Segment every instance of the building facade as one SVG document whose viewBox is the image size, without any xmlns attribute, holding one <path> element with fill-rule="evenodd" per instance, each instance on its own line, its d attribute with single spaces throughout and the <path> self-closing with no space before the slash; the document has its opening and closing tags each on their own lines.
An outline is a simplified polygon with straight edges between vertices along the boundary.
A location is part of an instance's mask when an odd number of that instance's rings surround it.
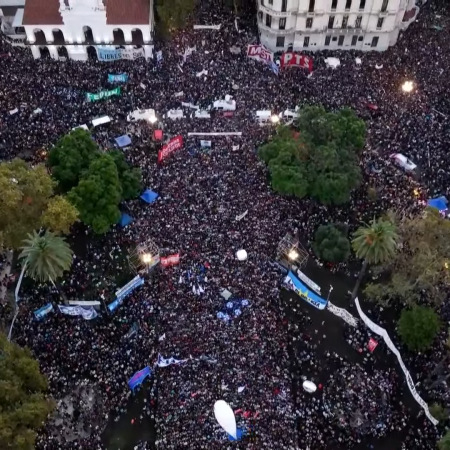
<svg viewBox="0 0 450 450">
<path fill-rule="evenodd" d="M 407 27 L 416 17 L 418 10 L 415 4 L 415 0 L 257 0 L 257 17 L 261 43 L 274 52 L 292 50 L 314 51 L 321 50 L 348 50 L 352 49 L 367 51 L 374 50 L 383 51 L 397 42 L 399 32 Z"/>
<path fill-rule="evenodd" d="M 120 49 L 129 55 L 142 55 L 148 58 L 152 56 L 153 16 L 151 0 L 26 0 L 23 17 L 23 25 L 26 35 L 25 45 L 30 46 L 34 58 L 49 57 L 55 59 L 63 59 L 86 60 L 90 58 L 98 58 L 100 54 L 116 49 Z"/>
</svg>

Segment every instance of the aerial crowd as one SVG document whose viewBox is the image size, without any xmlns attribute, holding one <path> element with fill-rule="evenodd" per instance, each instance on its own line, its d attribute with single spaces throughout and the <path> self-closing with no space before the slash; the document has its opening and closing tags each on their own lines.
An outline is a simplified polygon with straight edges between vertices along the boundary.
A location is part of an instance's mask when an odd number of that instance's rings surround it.
<svg viewBox="0 0 450 450">
<path fill-rule="evenodd" d="M 364 426 L 343 426 L 326 416 L 329 402 L 349 402 L 342 410 L 349 410 L 354 401 L 341 381 L 348 376 L 360 380 L 365 369 L 329 355 L 337 373 L 329 385 L 335 393 L 322 402 L 326 389 L 313 396 L 301 391 L 301 380 L 322 364 L 315 355 L 314 337 L 302 336 L 301 326 L 309 321 L 307 309 L 293 325 L 288 311 L 294 304 L 280 301 L 282 273 L 273 265 L 279 240 L 294 229 L 308 243 L 319 223 L 344 222 L 353 230 L 361 222 L 392 208 L 413 215 L 421 209 L 413 190 L 419 189 L 426 196 L 448 193 L 448 117 L 450 113 L 448 65 L 450 36 L 431 27 L 434 23 L 449 27 L 448 15 L 433 5 L 425 5 L 419 17 L 388 51 L 359 54 L 351 51 L 338 53 L 341 64 L 336 70 L 325 66 L 325 53 L 315 53 L 312 75 L 300 68 L 274 74 L 269 67 L 245 56 L 246 45 L 258 41 L 251 23 L 243 19 L 236 24 L 230 11 L 203 2 L 194 23 L 222 25 L 221 31 L 182 29 L 169 42 L 155 45 L 163 60 L 103 62 L 34 60 L 29 51 L 1 41 L 0 75 L 0 159 L 20 157 L 34 163 L 43 161 L 43 152 L 71 129 L 106 114 L 112 122 L 91 130 L 94 139 L 105 149 L 113 145 L 114 138 L 129 132 L 133 144 L 125 151 L 129 164 L 142 169 L 144 187 L 159 193 L 159 200 L 149 205 L 134 199 L 121 206 L 135 220 L 125 228 L 116 227 L 102 238 L 77 225 L 71 239 L 84 244 L 74 248 L 73 267 L 61 284 L 68 298 L 92 299 L 92 295 L 111 297 L 119 287 L 111 274 L 129 270 L 122 252 L 152 238 L 164 255 L 180 253 L 180 265 L 145 274 L 145 284 L 135 290 L 113 314 L 90 320 L 53 313 L 36 322 L 33 311 L 49 300 L 57 302 L 58 294 L 49 286 L 26 285 L 13 339 L 30 347 L 50 381 L 50 392 L 58 400 L 58 418 L 50 420 L 38 434 L 37 450 L 102 449 L 101 434 L 107 422 L 120 419 L 133 395 L 126 381 L 145 365 L 152 368 L 145 408 L 135 420 L 153 419 L 156 429 L 156 443 L 142 443 L 140 448 L 186 450 L 230 448 L 228 437 L 215 421 L 212 406 L 223 397 L 234 409 L 238 427 L 246 434 L 234 448 L 258 449 L 349 448 L 369 435 L 382 436 L 405 429 L 404 449 L 435 449 L 438 431 L 421 415 L 416 426 L 407 426 L 407 412 L 398 399 L 404 374 L 375 372 L 373 381 L 357 394 L 374 407 L 361 420 Z M 364 180 L 347 205 L 329 207 L 307 200 L 283 198 L 272 193 L 266 167 L 256 153 L 275 128 L 257 124 L 255 110 L 270 110 L 274 113 L 313 103 L 334 110 L 348 105 L 367 122 L 367 144 L 361 159 Z M 183 136 L 185 146 L 157 165 L 157 147 L 152 139 L 154 127 L 147 123 L 128 124 L 126 117 L 132 110 L 154 108 L 166 136 Z M 182 109 L 181 102 L 207 106 L 229 94 L 237 103 L 232 116 L 212 111 L 210 119 L 196 118 L 188 108 L 183 119 L 173 120 L 165 117 L 170 109 Z M 108 72 L 129 74 L 120 96 L 88 103 L 84 93 L 109 89 Z M 420 166 L 420 182 L 399 170 L 388 156 L 396 151 L 405 154 Z M 242 132 L 241 136 L 188 137 L 191 132 L 231 132 Z M 424 378 L 433 361 L 419 360 L 417 377 Z M 216 314 L 239 302 L 240 307 L 229 314 L 230 320 L 221 320 Z M 385 386 L 387 404 L 375 405 L 379 385 Z M 407 94 L 400 89 L 405 79 L 414 81 L 415 90 Z M 377 186 L 378 201 L 367 199 L 368 186 Z M 235 259 L 237 250 L 246 249 L 249 258 L 244 262 Z M 157 364 L 158 356 L 177 360 L 172 364 Z M 211 148 L 200 149 L 200 139 L 211 139 Z M 297 337 L 294 355 L 289 355 L 292 335 Z M 221 294 L 224 288 L 232 294 L 227 301 Z M 232 45 L 241 48 L 241 53 L 229 52 Z M 185 49 L 196 47 L 186 58 Z M 206 69 L 208 75 L 195 75 Z"/>
</svg>

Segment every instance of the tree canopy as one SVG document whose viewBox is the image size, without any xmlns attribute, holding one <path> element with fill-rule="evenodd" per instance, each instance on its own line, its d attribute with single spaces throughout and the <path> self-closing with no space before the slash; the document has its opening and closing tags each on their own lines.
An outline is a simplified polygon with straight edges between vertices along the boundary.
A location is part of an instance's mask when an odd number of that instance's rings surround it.
<svg viewBox="0 0 450 450">
<path fill-rule="evenodd" d="M 404 309 L 401 314 L 398 324 L 398 332 L 405 345 L 412 351 L 423 351 L 429 349 L 440 328 L 440 323 L 439 318 L 435 311 L 431 308 L 422 306 L 415 305 L 410 309 Z"/>
<path fill-rule="evenodd" d="M 118 173 L 119 179 L 122 189 L 122 199 L 127 200 L 133 198 L 137 196 L 141 190 L 142 186 L 142 176 L 140 168 L 130 168 L 129 164 L 126 161 L 123 152 L 117 150 L 113 150 L 108 153 L 113 159 L 115 163 Z"/>
<path fill-rule="evenodd" d="M 362 150 L 365 140 L 365 125 L 350 109 L 343 109 L 336 113 L 326 112 L 323 107 L 306 107 L 301 110 L 297 123 L 300 135 L 296 136 L 286 127 L 281 127 L 271 141 L 261 147 L 259 151 L 260 156 L 268 165 L 271 176 L 273 190 L 285 195 L 292 195 L 302 198 L 308 195 L 324 204 L 342 204 L 349 200 L 351 191 L 359 186 L 361 179 L 361 172 L 358 162 L 358 153 Z"/>
<path fill-rule="evenodd" d="M 87 170 L 92 160 L 99 156 L 99 149 L 89 132 L 82 129 L 76 129 L 61 138 L 51 150 L 48 157 L 48 163 L 52 171 L 52 175 L 58 182 L 64 193 L 77 185 L 82 176 L 83 172 Z"/>
<path fill-rule="evenodd" d="M 174 30 L 182 27 L 185 25 L 189 15 L 193 12 L 196 4 L 195 0 L 158 0 L 156 3 L 156 8 L 158 17 L 164 29 L 168 31 Z"/>
<path fill-rule="evenodd" d="M 44 165 L 39 164 L 32 167 L 22 160 L 16 159 L 9 162 L 0 163 L 0 246 L 15 249 L 19 248 L 29 232 L 44 226 L 50 227 L 55 232 L 67 232 L 71 225 L 76 219 L 76 210 L 62 197 L 53 197 L 56 184 L 51 178 Z M 64 223 L 55 219 L 55 206 L 59 207 L 59 215 L 66 217 Z"/>
<path fill-rule="evenodd" d="M 447 430 L 446 432 L 440 440 L 439 440 L 437 445 L 439 450 L 450 450 L 450 430 Z"/>
<path fill-rule="evenodd" d="M 34 231 L 23 243 L 22 251 L 19 256 L 26 268 L 28 275 L 32 278 L 40 282 L 45 282 L 49 281 L 54 282 L 63 275 L 63 272 L 69 270 L 71 266 L 73 253 L 65 239 L 51 232 L 47 231 L 41 234 Z"/>
<path fill-rule="evenodd" d="M 427 292 L 427 297 L 439 304 L 445 297 L 445 290 L 441 287 L 450 283 L 450 222 L 441 216 L 438 211 L 432 208 L 427 208 L 423 215 L 412 218 L 406 218 L 398 222 L 398 227 L 401 245 L 395 257 L 381 264 L 379 269 L 385 276 L 381 283 L 373 283 L 368 285 L 364 291 L 369 298 L 382 302 L 398 299 L 406 303 L 420 302 L 422 290 Z"/>
<path fill-rule="evenodd" d="M 339 263 L 347 260 L 350 254 L 350 243 L 347 236 L 348 230 L 346 226 L 342 224 L 329 224 L 319 226 L 315 234 L 314 241 L 312 246 L 315 253 L 322 260 L 333 263 Z"/>
<path fill-rule="evenodd" d="M 77 208 L 80 213 L 80 217 L 83 222 L 91 227 L 95 233 L 101 234 L 107 232 L 113 224 L 117 223 L 120 217 L 120 212 L 118 206 L 122 197 L 122 188 L 120 182 L 117 168 L 112 157 L 108 154 L 102 154 L 90 164 L 89 168 L 77 186 L 72 189 L 68 195 L 69 199 Z"/>
<path fill-rule="evenodd" d="M 21 348 L 15 344 L 8 342 L 5 334 L 0 334 L 0 440 L 2 448 L 14 450 L 34 450 L 36 431 L 42 426 L 48 415 L 54 407 L 53 401 L 49 400 L 46 394 L 47 388 L 47 380 L 40 372 L 38 362 L 33 359 L 28 349 Z"/>
</svg>

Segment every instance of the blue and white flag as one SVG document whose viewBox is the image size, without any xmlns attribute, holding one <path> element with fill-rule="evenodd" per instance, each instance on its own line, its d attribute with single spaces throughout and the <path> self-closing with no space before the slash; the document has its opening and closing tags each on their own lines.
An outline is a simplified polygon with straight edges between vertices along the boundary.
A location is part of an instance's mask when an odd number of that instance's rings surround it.
<svg viewBox="0 0 450 450">
<path fill-rule="evenodd" d="M 327 304 L 327 300 L 322 298 L 314 292 L 309 289 L 306 285 L 302 283 L 298 277 L 290 270 L 284 281 L 285 287 L 293 291 L 298 295 L 305 301 L 310 304 L 317 309 L 322 310 L 326 308 Z"/>
<path fill-rule="evenodd" d="M 34 312 L 35 318 L 38 320 L 40 320 L 48 314 L 54 310 L 53 305 L 50 303 L 48 303 L 48 304 L 42 307 L 35 311 Z"/>
<path fill-rule="evenodd" d="M 123 302 L 124 298 L 130 294 L 133 290 L 140 286 L 144 284 L 144 279 L 138 275 L 123 287 L 116 291 L 116 299 L 111 303 L 108 306 L 109 311 L 112 312 Z"/>
<path fill-rule="evenodd" d="M 226 322 L 228 322 L 233 319 L 236 318 L 242 314 L 242 309 L 249 306 L 249 301 L 246 299 L 234 299 L 226 302 L 226 303 L 223 309 L 217 313 L 217 318 Z"/>
<path fill-rule="evenodd" d="M 98 315 L 96 311 L 93 307 L 84 308 L 80 306 L 68 306 L 58 305 L 58 307 L 61 313 L 73 316 L 80 316 L 84 318 L 86 320 L 91 320 L 97 317 Z"/>
<path fill-rule="evenodd" d="M 134 390 L 136 386 L 140 385 L 145 379 L 146 378 L 152 374 L 152 370 L 148 367 L 145 367 L 145 368 L 137 372 L 129 379 L 128 384 L 131 390 Z"/>
<path fill-rule="evenodd" d="M 124 83 L 128 81 L 128 75 L 124 73 L 120 74 L 108 74 L 108 82 L 112 83 L 119 82 L 124 82 Z"/>
<path fill-rule="evenodd" d="M 160 367 L 166 367 L 175 364 L 180 364 L 185 362 L 188 360 L 178 360 L 172 357 L 171 357 L 167 359 L 163 358 L 159 353 L 158 358 L 157 365 Z"/>
<path fill-rule="evenodd" d="M 163 58 L 163 54 L 161 49 L 160 52 L 159 50 L 156 54 L 157 61 L 158 63 L 162 62 Z"/>
<path fill-rule="evenodd" d="M 275 73 L 277 76 L 279 73 L 279 67 L 275 62 L 271 61 L 270 60 L 269 65 L 270 67 L 274 74 Z"/>
</svg>

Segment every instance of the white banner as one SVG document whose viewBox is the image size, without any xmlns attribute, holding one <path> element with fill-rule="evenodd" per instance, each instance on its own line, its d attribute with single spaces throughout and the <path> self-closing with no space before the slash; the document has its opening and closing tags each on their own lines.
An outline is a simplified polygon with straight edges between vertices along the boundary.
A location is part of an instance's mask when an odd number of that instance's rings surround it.
<svg viewBox="0 0 450 450">
<path fill-rule="evenodd" d="M 200 144 L 201 148 L 211 148 L 212 144 L 212 141 L 206 140 L 200 140 Z"/>
<path fill-rule="evenodd" d="M 430 414 L 427 403 L 420 397 L 421 396 L 417 393 L 414 382 L 401 357 L 400 353 L 393 343 L 386 330 L 375 323 L 365 315 L 360 306 L 358 298 L 356 298 L 355 303 L 359 314 L 361 318 L 368 328 L 369 328 L 375 333 L 382 337 L 384 341 L 390 350 L 395 354 L 402 369 L 405 375 L 408 386 L 410 391 L 414 398 L 417 402 L 424 410 L 425 414 L 428 418 L 434 425 L 438 425 L 438 421 Z"/>
<path fill-rule="evenodd" d="M 221 26 L 221 24 L 217 25 L 195 25 L 193 26 L 194 30 L 210 29 L 213 30 L 220 30 Z"/>
<path fill-rule="evenodd" d="M 85 320 L 89 320 L 93 319 L 97 317 L 97 313 L 93 307 L 85 308 L 83 308 L 79 306 L 68 306 L 58 305 L 58 307 L 61 313 L 73 316 L 82 316 Z"/>
<path fill-rule="evenodd" d="M 314 282 L 302 272 L 298 269 L 296 270 L 297 274 L 300 279 L 301 280 L 318 294 L 321 295 L 321 288 Z"/>
<path fill-rule="evenodd" d="M 336 306 L 329 301 L 328 300 L 327 309 L 327 310 L 344 320 L 345 322 L 351 326 L 356 328 L 358 325 L 358 319 L 357 319 L 351 314 L 346 310 L 342 308 Z"/>
<path fill-rule="evenodd" d="M 166 367 L 175 364 L 180 364 L 185 362 L 188 360 L 178 360 L 172 357 L 171 357 L 167 359 L 163 358 L 159 353 L 158 358 L 157 365 L 160 367 Z"/>
<path fill-rule="evenodd" d="M 242 219 L 247 215 L 248 211 L 247 209 L 245 212 L 241 214 L 236 216 L 235 219 L 236 221 L 240 221 Z"/>
</svg>

